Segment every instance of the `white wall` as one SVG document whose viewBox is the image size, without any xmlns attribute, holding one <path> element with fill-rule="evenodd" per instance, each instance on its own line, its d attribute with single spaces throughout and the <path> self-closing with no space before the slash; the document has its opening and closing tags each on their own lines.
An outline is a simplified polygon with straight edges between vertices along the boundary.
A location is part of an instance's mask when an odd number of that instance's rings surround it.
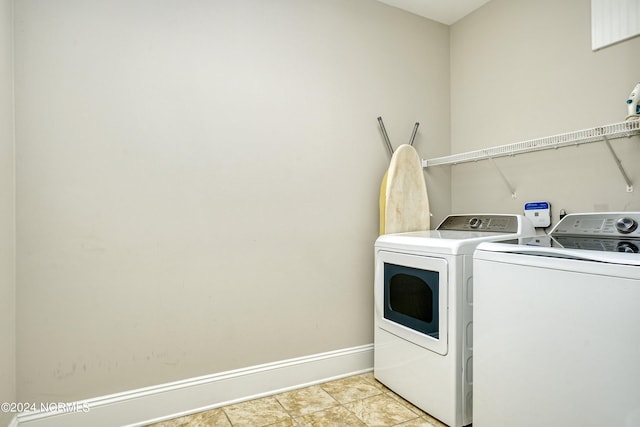
<svg viewBox="0 0 640 427">
<path fill-rule="evenodd" d="M 0 107 L 1 210 L 0 341 L 10 343 L 0 354 L 0 396 L 4 399 L 66 401 L 371 342 L 372 266 L 371 247 L 377 231 L 377 191 L 388 160 L 375 118 L 382 114 L 395 146 L 408 140 L 414 121 L 422 123 L 415 145 L 422 156 L 430 158 L 625 120 L 627 95 L 640 77 L 640 38 L 593 53 L 590 48 L 590 2 L 583 0 L 552 1 L 494 0 L 449 28 L 369 0 L 183 1 L 21 0 L 15 4 L 18 279 L 18 396 L 14 387 L 15 315 L 12 104 L 5 96 Z M 518 190 L 514 200 L 488 161 L 427 170 L 426 174 L 435 223 L 450 212 L 520 212 L 526 200 L 551 200 L 556 220 L 558 211 L 640 210 L 640 145 L 637 137 L 613 142 L 637 190 L 630 194 L 603 144 L 597 144 L 495 160 Z M 2 0 L 0 14 L 0 93 L 11 92 L 11 0 Z"/>
<path fill-rule="evenodd" d="M 561 1 L 494 0 L 451 27 L 452 154 L 624 121 L 627 114 L 626 98 L 640 78 L 640 37 L 596 52 L 591 51 L 590 1 L 586 0 Z M 517 191 L 515 200 L 489 161 L 452 166 L 452 208 L 454 212 L 491 211 L 520 213 L 526 201 L 547 200 L 552 203 L 553 219 L 557 220 L 559 210 L 563 208 L 570 212 L 616 210 L 640 210 L 640 137 L 611 141 L 636 189 L 633 193 L 626 192 L 626 185 L 605 145 L 600 143 L 498 159 L 497 163 Z"/>
<path fill-rule="evenodd" d="M 21 0 L 15 4 L 18 261 L 18 398 L 22 401 L 67 401 L 372 342 L 373 242 L 377 235 L 379 182 L 389 161 L 375 118 L 382 114 L 394 145 L 408 141 L 414 121 L 422 122 L 415 145 L 424 158 L 449 152 L 449 27 L 368 0 L 182 1 Z M 450 210 L 447 171 L 435 173 L 429 183 L 435 222 Z"/>
<path fill-rule="evenodd" d="M 16 349 L 15 342 L 16 323 L 15 319 L 16 297 L 15 263 L 14 174 L 13 112 L 12 35 L 12 0 L 1 0 L 0 5 L 0 344 L 0 402 L 16 402 L 15 353 Z M 0 412 L 0 424 L 5 425 L 8 421 L 11 414 Z"/>
</svg>

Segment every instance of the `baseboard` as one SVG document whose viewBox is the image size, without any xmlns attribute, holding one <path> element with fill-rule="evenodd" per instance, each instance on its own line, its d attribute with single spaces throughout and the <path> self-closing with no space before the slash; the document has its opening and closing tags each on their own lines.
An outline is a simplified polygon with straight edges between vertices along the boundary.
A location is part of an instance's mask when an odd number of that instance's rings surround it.
<svg viewBox="0 0 640 427">
<path fill-rule="evenodd" d="M 371 371 L 373 367 L 373 344 L 323 353 L 179 381 L 71 403 L 67 406 L 73 411 L 64 413 L 44 412 L 20 413 L 13 421 L 11 427 L 118 427 L 122 426 L 135 427 L 235 403 L 299 388 L 347 376 Z"/>
</svg>

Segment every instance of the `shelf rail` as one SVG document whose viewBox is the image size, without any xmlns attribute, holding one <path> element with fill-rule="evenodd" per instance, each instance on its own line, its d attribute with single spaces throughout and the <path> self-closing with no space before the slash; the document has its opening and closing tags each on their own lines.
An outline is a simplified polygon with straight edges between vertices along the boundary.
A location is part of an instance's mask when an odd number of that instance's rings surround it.
<svg viewBox="0 0 640 427">
<path fill-rule="evenodd" d="M 640 133 L 640 120 L 631 120 L 618 123 L 546 137 L 463 153 L 423 160 L 422 164 L 424 168 L 435 166 L 456 164 L 519 154 L 593 142 L 602 141 L 605 137 L 612 139 L 632 136 Z"/>
<path fill-rule="evenodd" d="M 494 147 L 436 158 L 422 160 L 423 168 L 446 165 L 452 165 L 489 159 L 495 165 L 493 159 L 500 157 L 511 156 L 525 153 L 571 146 L 600 141 L 605 141 L 627 185 L 627 191 L 632 193 L 633 187 L 620 161 L 611 147 L 609 140 L 640 135 L 640 120 L 629 120 L 627 121 L 571 132 Z M 514 198 L 516 193 L 504 176 L 503 177 Z"/>
</svg>

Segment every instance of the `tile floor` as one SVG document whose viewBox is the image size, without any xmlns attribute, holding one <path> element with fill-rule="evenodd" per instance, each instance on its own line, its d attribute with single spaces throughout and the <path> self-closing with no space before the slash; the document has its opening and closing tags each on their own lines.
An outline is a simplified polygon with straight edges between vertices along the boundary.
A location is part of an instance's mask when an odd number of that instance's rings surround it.
<svg viewBox="0 0 640 427">
<path fill-rule="evenodd" d="M 150 427 L 340 427 L 447 427 L 438 421 L 393 393 L 374 378 L 372 373 L 366 373 L 287 392 L 211 410 L 147 426 Z"/>
</svg>

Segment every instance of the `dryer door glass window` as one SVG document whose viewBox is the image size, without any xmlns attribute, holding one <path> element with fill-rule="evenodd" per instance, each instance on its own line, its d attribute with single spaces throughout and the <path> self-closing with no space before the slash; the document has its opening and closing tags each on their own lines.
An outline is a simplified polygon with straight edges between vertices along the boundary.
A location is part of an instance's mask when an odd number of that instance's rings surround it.
<svg viewBox="0 0 640 427">
<path fill-rule="evenodd" d="M 384 268 L 384 317 L 387 319 L 437 339 L 439 338 L 439 283 L 440 279 L 439 272 L 385 263 Z"/>
</svg>

